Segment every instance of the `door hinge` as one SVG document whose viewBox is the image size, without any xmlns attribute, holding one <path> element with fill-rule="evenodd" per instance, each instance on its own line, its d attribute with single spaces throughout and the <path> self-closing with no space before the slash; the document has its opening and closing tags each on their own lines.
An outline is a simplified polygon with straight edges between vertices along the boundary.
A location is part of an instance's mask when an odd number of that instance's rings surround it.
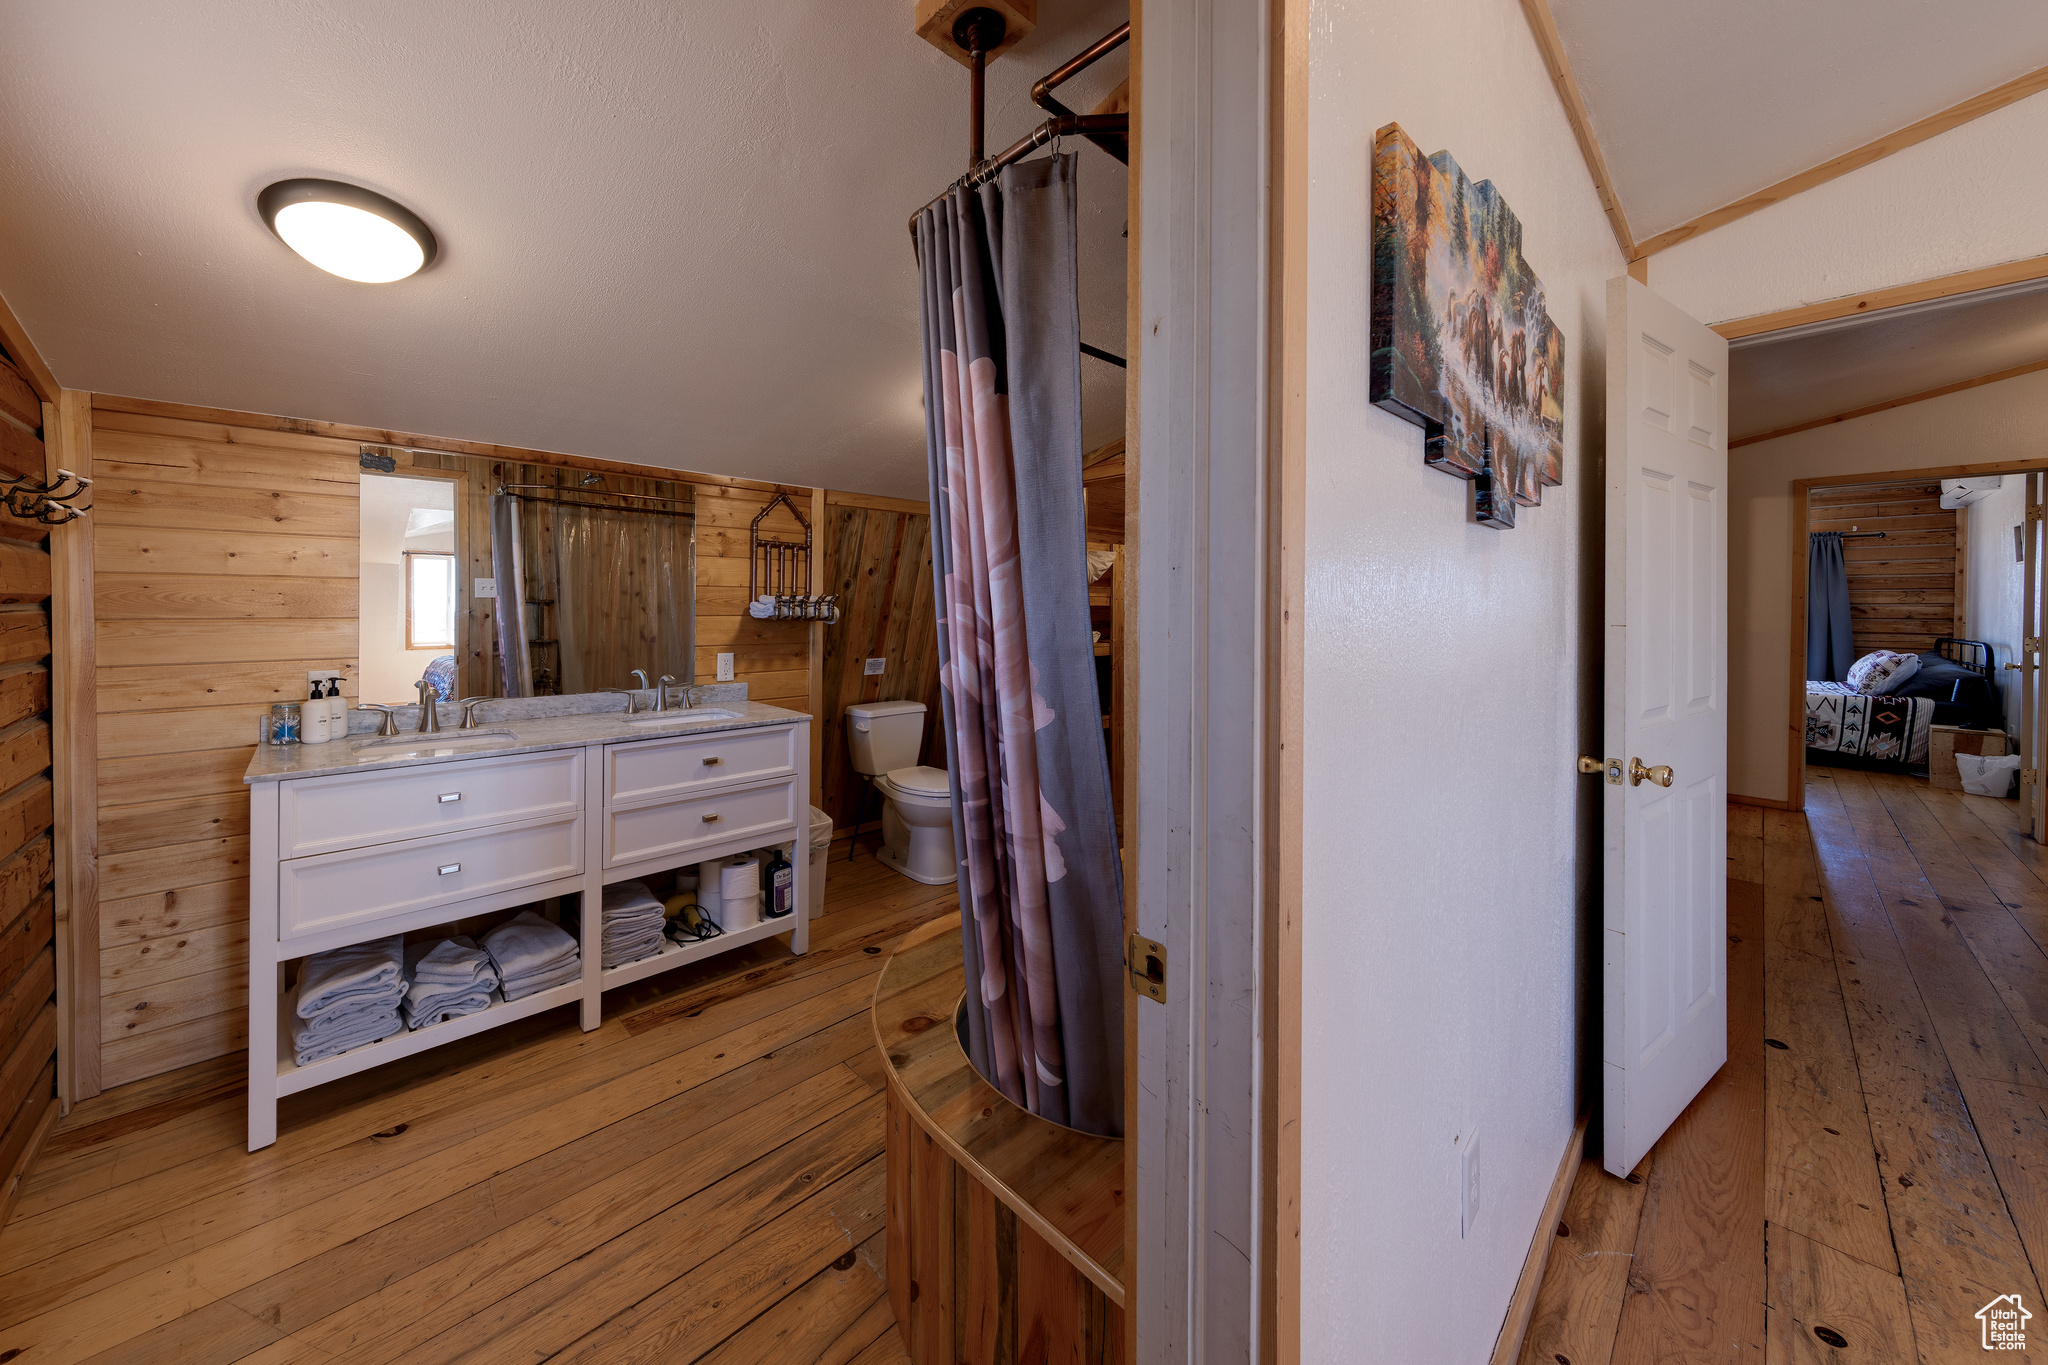
<svg viewBox="0 0 2048 1365">
<path fill-rule="evenodd" d="M 2042 651 L 2041 636 L 2036 635 L 2023 637 L 2022 653 L 2038 653 Z"/>
<path fill-rule="evenodd" d="M 2026 508 L 2026 520 L 2030 522 L 2039 521 L 2042 519 L 2042 507 L 2037 505 Z"/>
<path fill-rule="evenodd" d="M 1166 949 L 1159 942 L 1134 934 L 1129 938 L 1127 963 L 1134 990 L 1164 1005 L 1167 999 L 1165 970 L 1167 958 Z"/>
<path fill-rule="evenodd" d="M 2037 782 L 2037 770 L 2033 768 L 2023 768 L 2020 774 L 2020 779 L 2023 784 L 2031 786 Z"/>
</svg>

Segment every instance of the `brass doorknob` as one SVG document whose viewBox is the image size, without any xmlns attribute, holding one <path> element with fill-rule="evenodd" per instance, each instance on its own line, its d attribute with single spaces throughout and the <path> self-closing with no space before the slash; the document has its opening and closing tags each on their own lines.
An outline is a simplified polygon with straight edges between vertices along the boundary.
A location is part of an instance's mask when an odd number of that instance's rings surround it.
<svg viewBox="0 0 2048 1365">
<path fill-rule="evenodd" d="M 2020 663 L 2008 662 L 2003 665 L 2004 669 L 2014 671 L 2020 671 L 2023 667 Z"/>
<path fill-rule="evenodd" d="M 1632 757 L 1630 762 L 1629 777 L 1632 786 L 1639 785 L 1646 779 L 1661 787 L 1668 788 L 1672 785 L 1674 774 L 1672 768 L 1665 765 L 1645 766 L 1639 758 Z"/>
</svg>

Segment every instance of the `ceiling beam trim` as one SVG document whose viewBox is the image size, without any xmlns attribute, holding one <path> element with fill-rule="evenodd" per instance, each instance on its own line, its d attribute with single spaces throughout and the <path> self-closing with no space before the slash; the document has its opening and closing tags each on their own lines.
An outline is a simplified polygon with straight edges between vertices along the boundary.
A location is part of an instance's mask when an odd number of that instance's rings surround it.
<svg viewBox="0 0 2048 1365">
<path fill-rule="evenodd" d="M 1545 64 L 1571 126 L 1600 201 L 1624 258 L 1632 262 L 1644 254 L 1635 244 L 1590 121 L 1590 117 L 1547 0 L 1522 0 L 1522 5 Z"/>
<path fill-rule="evenodd" d="M 1881 412 L 2030 374 L 2048 370 L 2048 360 L 2040 360 L 1917 393 L 1771 431 L 1729 440 L 1730 449 L 1759 443 L 1826 426 L 1841 423 Z"/>
<path fill-rule="evenodd" d="M 2040 256 L 1955 274 L 1714 324 L 1711 329 L 1730 340 L 1911 304 L 2024 282 L 2048 278 L 2048 256 Z"/>
<path fill-rule="evenodd" d="M 1651 255 L 1780 202 L 2044 90 L 2048 90 L 2048 66 L 2029 73 L 1759 191 L 1643 241 L 1638 249 L 1643 256 Z M 1543 0 L 1525 0 L 1526 9 Z"/>
</svg>

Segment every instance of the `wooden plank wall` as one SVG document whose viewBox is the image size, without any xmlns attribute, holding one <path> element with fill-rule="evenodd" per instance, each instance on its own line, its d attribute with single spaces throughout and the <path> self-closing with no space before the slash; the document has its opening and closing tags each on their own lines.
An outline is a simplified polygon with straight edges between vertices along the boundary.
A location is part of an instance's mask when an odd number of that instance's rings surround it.
<svg viewBox="0 0 2048 1365">
<path fill-rule="evenodd" d="M 735 679 L 749 684 L 749 699 L 806 711 L 810 708 L 810 626 L 800 621 L 757 620 L 746 614 L 751 521 L 780 492 L 787 493 L 808 520 L 811 516 L 811 489 L 730 481 L 702 482 L 688 475 L 695 484 L 697 579 L 697 682 L 715 681 L 717 653 L 734 653 Z M 802 535 L 797 523 L 784 508 L 778 508 L 763 525 L 763 532 L 785 537 Z M 828 642 L 836 628 L 826 628 Z"/>
<path fill-rule="evenodd" d="M 1941 509 L 1939 482 L 1922 481 L 1816 488 L 1810 494 L 1810 531 L 1885 531 L 1884 539 L 1851 539 L 1844 542 L 1854 623 L 1854 647 L 1858 656 L 1880 648 L 1915 654 L 1930 649 L 1936 636 L 1958 634 L 1957 617 L 1964 605 L 1957 588 L 1961 525 L 1957 511 Z"/>
<path fill-rule="evenodd" d="M 850 828 L 857 798 L 845 730 L 845 707 L 859 701 L 909 699 L 927 704 L 924 763 L 944 767 L 945 749 L 939 711 L 938 655 L 931 566 L 930 519 L 919 504 L 854 499 L 827 494 L 826 591 L 840 594 L 841 623 L 824 629 L 822 692 L 818 705 L 822 743 L 819 806 L 834 818 L 836 831 Z M 862 665 L 869 656 L 888 660 L 885 674 L 865 676 Z M 870 801 L 866 819 L 877 820 L 880 810 Z"/>
<path fill-rule="evenodd" d="M 253 753 L 258 718 L 273 701 L 303 698 L 307 669 L 342 668 L 344 694 L 354 700 L 357 646 L 358 446 L 344 439 L 103 409 L 95 405 L 93 437 L 97 473 L 94 553 L 97 660 L 101 1008 L 103 1081 L 108 1087 L 232 1051 L 245 1045 L 248 801 L 241 777 Z"/>
<path fill-rule="evenodd" d="M 54 874 L 50 627 L 51 563 L 47 548 L 49 527 L 0 513 L 0 1182 L 0 1219 L 12 1197 L 18 1168 L 54 1111 L 58 1069 L 58 952 Z M 42 438 L 46 409 L 21 373 L 0 357 L 0 468 L 8 474 L 44 479 L 46 462 Z"/>
</svg>

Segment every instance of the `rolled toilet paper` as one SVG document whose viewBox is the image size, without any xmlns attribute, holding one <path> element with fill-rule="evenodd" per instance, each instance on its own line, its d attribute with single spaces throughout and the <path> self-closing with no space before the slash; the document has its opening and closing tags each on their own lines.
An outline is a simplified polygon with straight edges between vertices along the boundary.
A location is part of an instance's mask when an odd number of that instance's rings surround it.
<svg viewBox="0 0 2048 1365">
<path fill-rule="evenodd" d="M 721 927 L 725 927 L 722 898 L 720 894 L 723 859 L 697 864 L 697 889 L 695 895 L 696 902 L 706 916 Z"/>
<path fill-rule="evenodd" d="M 724 917 L 717 922 L 728 932 L 749 927 L 760 922 L 760 861 L 758 857 L 749 855 L 724 860 L 719 873 L 720 895 Z"/>
</svg>

